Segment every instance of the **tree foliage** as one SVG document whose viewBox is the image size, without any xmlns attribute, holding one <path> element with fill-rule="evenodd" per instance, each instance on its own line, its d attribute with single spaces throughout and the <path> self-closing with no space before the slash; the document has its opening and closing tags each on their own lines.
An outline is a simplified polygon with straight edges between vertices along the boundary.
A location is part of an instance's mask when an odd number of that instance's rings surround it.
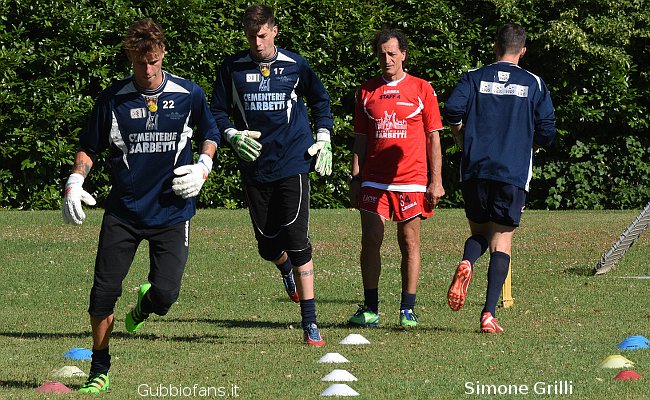
<svg viewBox="0 0 650 400">
<path fill-rule="evenodd" d="M 431 0 L 386 0 L 349 2 L 338 0 L 277 0 L 269 4 L 275 8 L 279 27 L 278 45 L 302 54 L 321 77 L 332 99 L 335 128 L 333 139 L 335 169 L 331 177 L 312 176 L 312 206 L 317 207 L 343 207 L 347 205 L 347 180 L 351 156 L 354 91 L 363 82 L 379 72 L 369 44 L 374 32 L 385 25 L 399 28 L 409 36 L 410 48 L 406 65 L 409 72 L 432 82 L 442 106 L 463 71 L 493 62 L 492 41 L 499 26 L 512 20 L 528 28 L 528 51 L 520 65 L 543 78 L 550 88 L 555 106 L 559 136 L 552 148 L 536 157 L 529 208 L 633 208 L 643 206 L 650 197 L 649 77 L 650 53 L 650 9 L 644 0 Z M 199 83 L 210 97 L 216 67 L 226 55 L 247 46 L 240 28 L 241 14 L 250 2 L 238 0 L 205 2 L 199 0 L 146 2 L 142 1 L 104 0 L 70 2 L 58 0 L 0 0 L 0 207 L 27 209 L 59 208 L 62 186 L 69 173 L 78 138 L 97 93 L 110 83 L 131 73 L 119 41 L 130 24 L 141 17 L 152 17 L 164 27 L 169 38 L 164 69 Z M 200 206 L 236 208 L 244 204 L 234 153 L 225 145 L 220 147 L 215 167 L 199 199 Z M 462 206 L 457 180 L 459 155 L 447 130 L 442 135 L 444 151 L 444 181 L 447 194 L 442 206 Z M 99 161 L 85 184 L 102 201 L 110 188 L 108 166 Z"/>
</svg>

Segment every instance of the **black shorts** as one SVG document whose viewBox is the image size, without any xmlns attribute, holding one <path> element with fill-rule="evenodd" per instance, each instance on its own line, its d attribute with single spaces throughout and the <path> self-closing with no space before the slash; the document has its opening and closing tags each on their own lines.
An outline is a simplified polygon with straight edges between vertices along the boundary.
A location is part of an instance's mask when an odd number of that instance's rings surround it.
<svg viewBox="0 0 650 400">
<path fill-rule="evenodd" d="M 477 223 L 485 223 L 490 221 L 502 225 L 515 227 L 519 226 L 520 220 L 525 207 L 526 199 L 526 191 L 519 187 L 506 183 L 490 180 L 477 179 L 468 181 L 462 183 L 462 192 L 465 205 L 465 209 L 466 217 L 471 221 Z"/>
<path fill-rule="evenodd" d="M 308 238 L 309 222 L 309 212 L 310 188 L 307 174 L 301 174 L 269 183 L 261 184 L 246 184 L 245 191 L 249 211 L 260 255 L 265 259 L 271 261 L 281 256 L 283 251 L 298 252 L 312 248 Z"/>
<path fill-rule="evenodd" d="M 150 270 L 148 276 L 148 280 L 158 291 L 169 293 L 172 298 L 180 292 L 181 281 L 189 252 L 189 221 L 182 222 L 168 227 L 158 228 L 137 228 L 121 219 L 105 214 L 102 223 L 95 266 L 93 287 L 91 291 L 88 313 L 92 316 L 102 318 L 112 314 L 116 303 L 122 292 L 122 283 L 130 268 L 139 245 L 143 240 L 147 240 L 149 245 Z"/>
</svg>

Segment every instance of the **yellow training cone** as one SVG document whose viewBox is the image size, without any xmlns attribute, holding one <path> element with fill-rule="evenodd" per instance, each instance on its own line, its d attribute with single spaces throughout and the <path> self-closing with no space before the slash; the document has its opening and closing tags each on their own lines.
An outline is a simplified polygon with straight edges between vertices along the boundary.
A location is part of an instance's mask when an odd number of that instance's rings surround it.
<svg viewBox="0 0 650 400">
<path fill-rule="evenodd" d="M 620 355 L 610 355 L 603 360 L 599 365 L 600 368 L 634 368 L 634 363 L 626 358 Z"/>
</svg>

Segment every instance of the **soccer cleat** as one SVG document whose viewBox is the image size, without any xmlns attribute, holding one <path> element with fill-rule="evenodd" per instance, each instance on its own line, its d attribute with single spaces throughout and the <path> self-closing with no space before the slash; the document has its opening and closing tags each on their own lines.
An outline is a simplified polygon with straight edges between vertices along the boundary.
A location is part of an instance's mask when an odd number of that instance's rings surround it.
<svg viewBox="0 0 650 400">
<path fill-rule="evenodd" d="M 404 328 L 408 328 L 417 326 L 417 316 L 415 312 L 411 309 L 407 309 L 405 310 L 400 310 L 400 326 Z"/>
<path fill-rule="evenodd" d="M 379 314 L 364 305 L 359 305 L 358 309 L 355 313 L 349 320 L 349 324 L 362 327 L 373 327 L 378 325 L 379 321 Z"/>
<path fill-rule="evenodd" d="M 484 312 L 481 314 L 481 318 L 480 329 L 481 333 L 501 333 L 505 331 L 499 324 L 496 318 L 494 318 L 490 312 Z"/>
<path fill-rule="evenodd" d="M 304 333 L 303 334 L 304 343 L 316 347 L 322 347 L 325 343 L 321 336 L 318 328 L 315 323 L 311 323 L 303 328 Z"/>
<path fill-rule="evenodd" d="M 138 297 L 136 306 L 131 309 L 126 315 L 125 320 L 125 327 L 128 332 L 136 332 L 144 323 L 149 316 L 149 314 L 141 312 L 141 304 L 142 300 L 148 291 L 151 287 L 151 283 L 147 283 L 139 286 Z"/>
<path fill-rule="evenodd" d="M 296 286 L 293 275 L 293 271 L 291 271 L 286 275 L 282 275 L 283 283 L 287 294 L 292 301 L 296 303 L 300 302 L 299 296 L 297 292 Z"/>
<path fill-rule="evenodd" d="M 79 390 L 79 392 L 86 393 L 98 393 L 108 391 L 110 385 L 109 380 L 108 373 L 104 374 L 91 374 L 84 384 L 83 384 Z"/>
<path fill-rule="evenodd" d="M 467 291 L 472 275 L 472 267 L 468 260 L 464 260 L 459 263 L 448 292 L 448 304 L 453 311 L 457 311 L 461 309 L 465 302 Z"/>
</svg>

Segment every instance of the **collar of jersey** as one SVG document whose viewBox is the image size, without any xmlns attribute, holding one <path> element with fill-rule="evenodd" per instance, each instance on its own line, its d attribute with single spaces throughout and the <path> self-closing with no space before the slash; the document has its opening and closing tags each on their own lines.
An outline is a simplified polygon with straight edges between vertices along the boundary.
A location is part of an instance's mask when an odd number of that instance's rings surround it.
<svg viewBox="0 0 650 400">
<path fill-rule="evenodd" d="M 162 71 L 163 75 L 163 80 L 162 82 L 157 88 L 153 89 L 146 89 L 139 86 L 134 77 L 132 81 L 135 88 L 141 93 L 145 95 L 155 95 L 163 91 L 163 90 L 168 79 L 168 73 L 164 71 Z"/>
<path fill-rule="evenodd" d="M 269 63 L 273 62 L 277 59 L 279 52 L 277 46 L 274 46 L 275 50 L 274 54 L 272 57 L 264 59 L 259 59 L 252 56 L 252 54 L 250 54 L 251 59 L 255 62 L 258 63 Z"/>
</svg>

